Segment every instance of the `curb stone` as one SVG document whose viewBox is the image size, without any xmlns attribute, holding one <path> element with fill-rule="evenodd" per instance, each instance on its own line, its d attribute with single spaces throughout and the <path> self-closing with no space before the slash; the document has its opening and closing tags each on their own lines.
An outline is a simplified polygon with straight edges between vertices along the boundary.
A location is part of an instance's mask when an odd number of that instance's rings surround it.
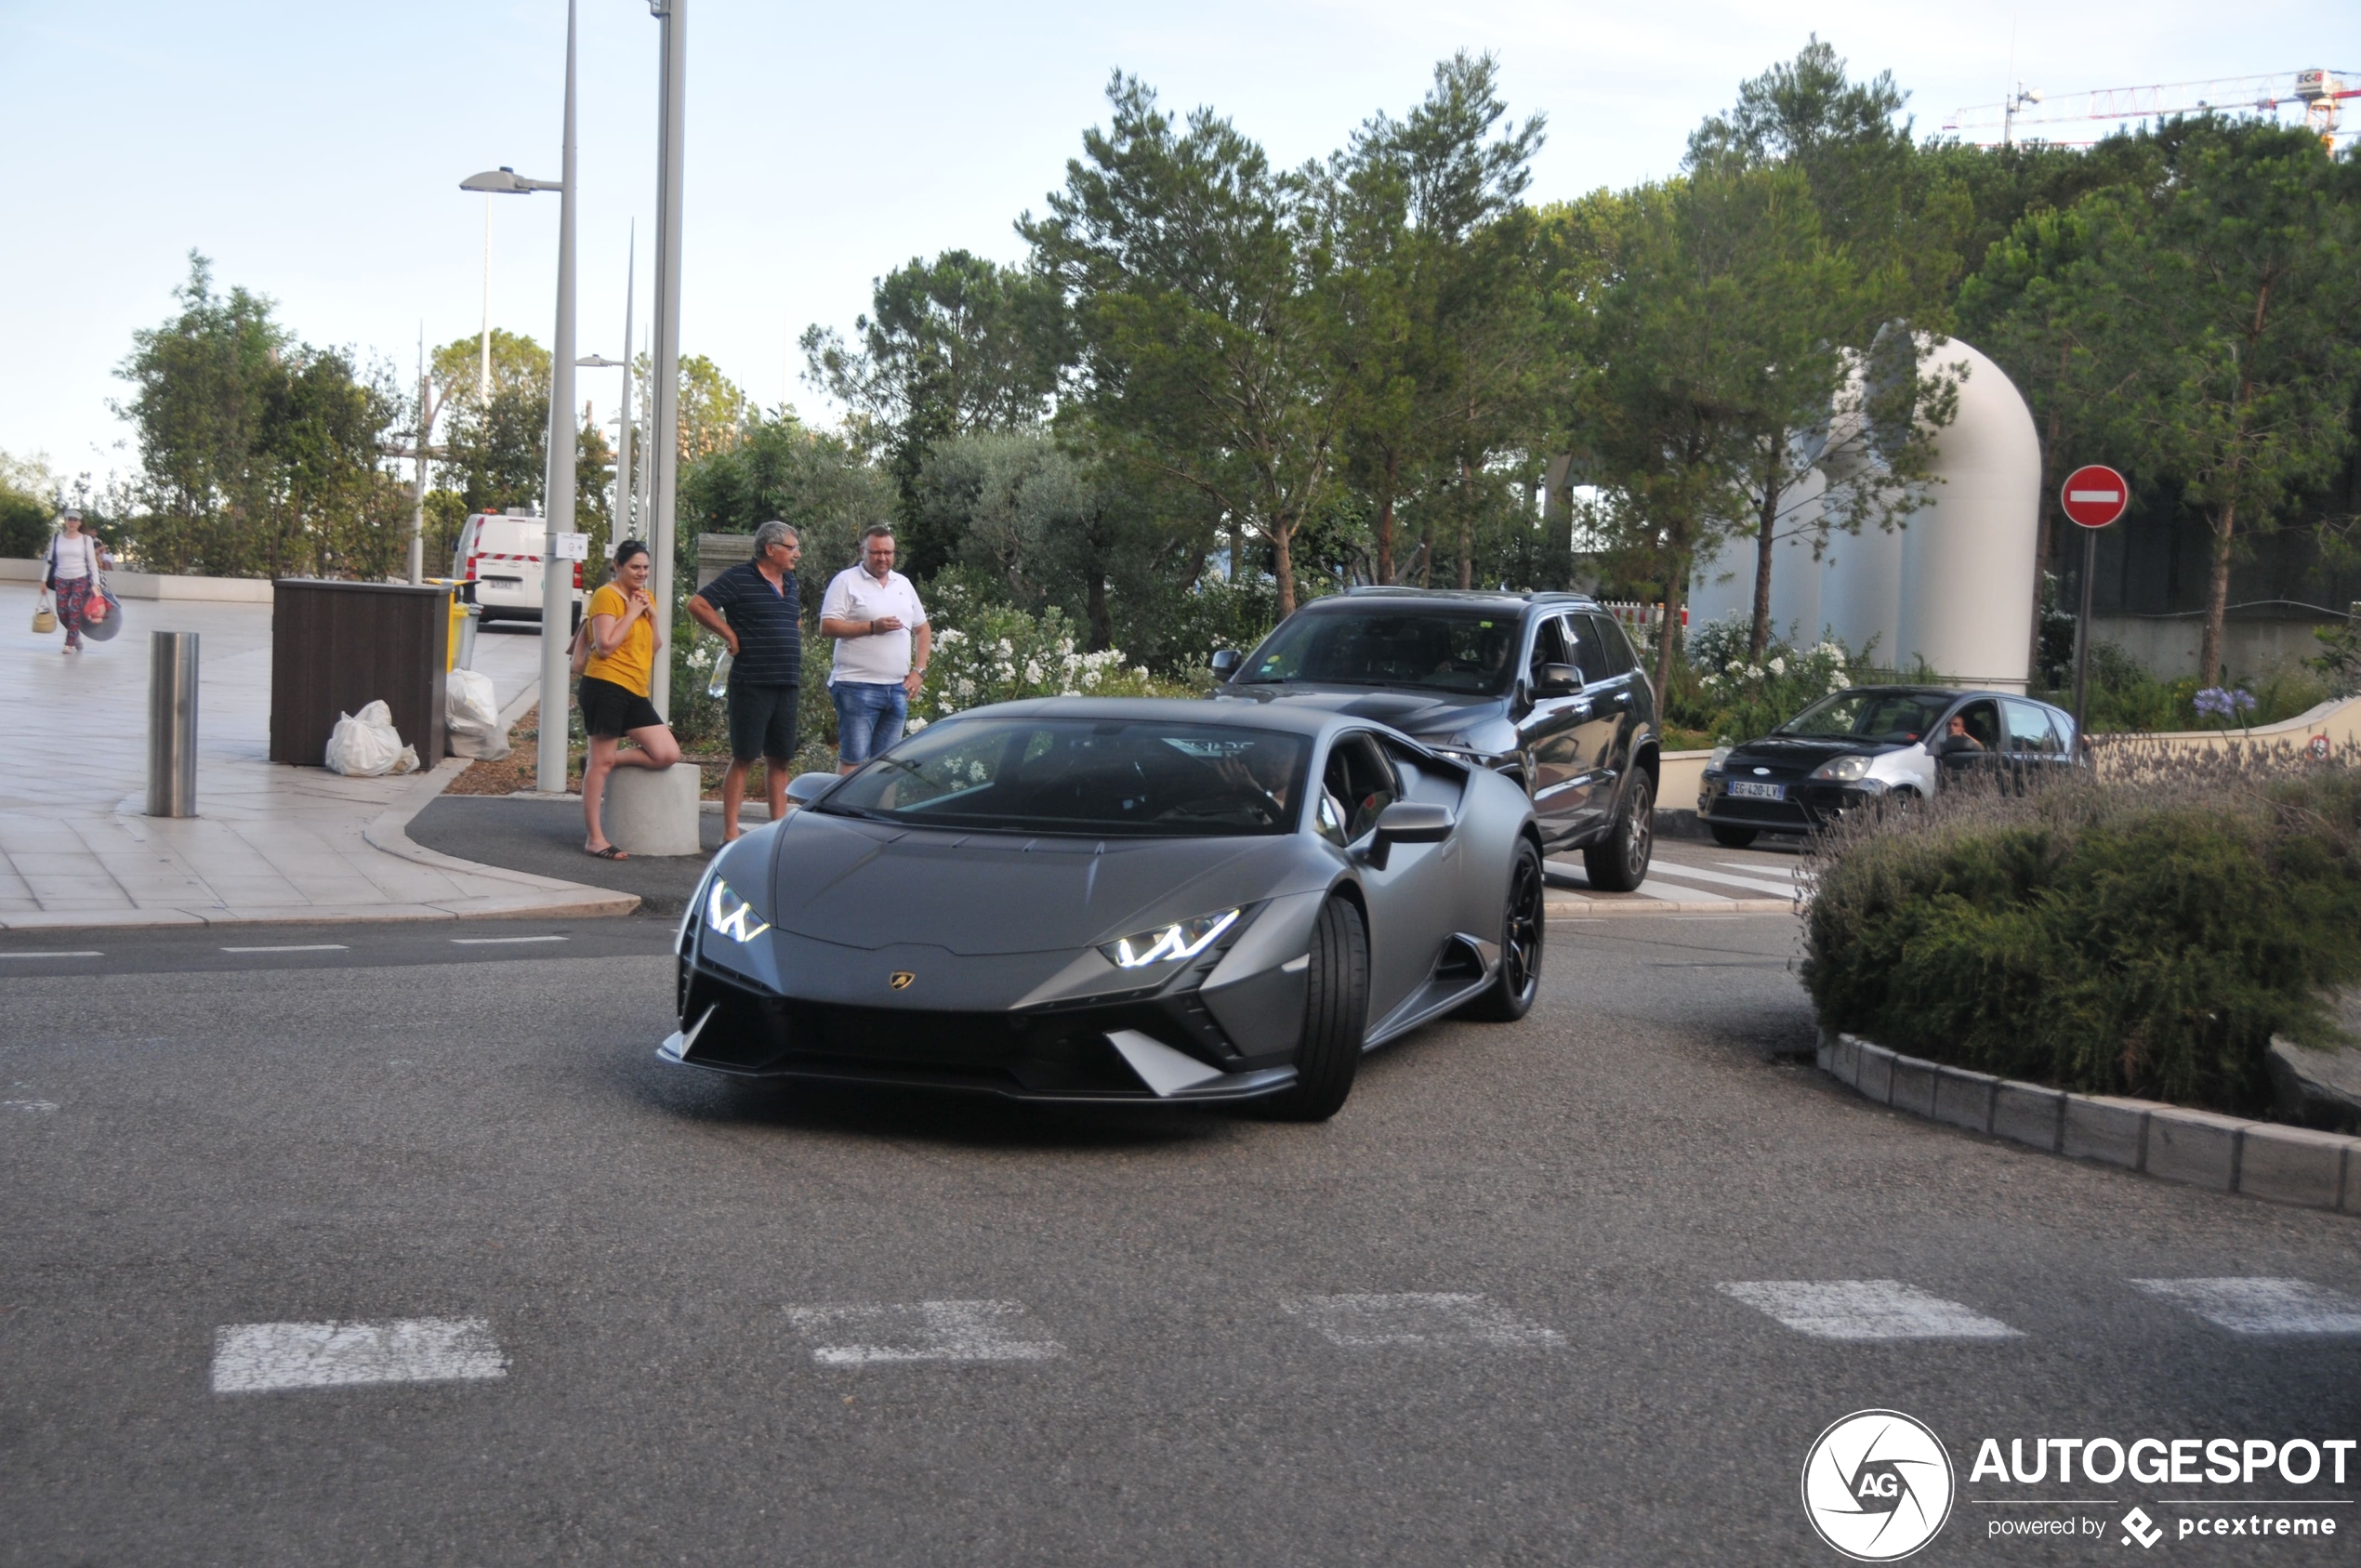
<svg viewBox="0 0 2361 1568">
<path fill-rule="evenodd" d="M 2277 1203 L 2361 1215 L 2361 1139 L 2141 1100 L 2075 1093 L 1924 1061 L 1846 1034 L 1823 1031 L 1815 1053 L 1818 1067 L 1873 1102 L 2051 1153 L 2110 1164 L 2163 1179 Z"/>
</svg>

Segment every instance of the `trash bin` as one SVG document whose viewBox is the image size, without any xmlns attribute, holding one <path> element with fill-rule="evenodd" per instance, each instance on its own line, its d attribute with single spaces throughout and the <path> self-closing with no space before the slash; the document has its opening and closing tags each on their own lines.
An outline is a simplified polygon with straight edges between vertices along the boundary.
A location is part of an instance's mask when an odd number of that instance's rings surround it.
<svg viewBox="0 0 2361 1568">
<path fill-rule="evenodd" d="M 444 705 L 451 641 L 451 593 L 442 586 L 291 579 L 274 582 L 269 758 L 275 762 L 323 767 L 328 738 L 340 714 L 353 713 L 372 700 L 385 700 L 401 738 L 425 758 L 441 758 L 445 752 Z"/>
</svg>

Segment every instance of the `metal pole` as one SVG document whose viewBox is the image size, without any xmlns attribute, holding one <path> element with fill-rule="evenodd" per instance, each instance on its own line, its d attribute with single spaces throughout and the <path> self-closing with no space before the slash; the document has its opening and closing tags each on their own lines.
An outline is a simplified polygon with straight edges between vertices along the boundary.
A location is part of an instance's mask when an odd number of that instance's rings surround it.
<svg viewBox="0 0 2361 1568">
<path fill-rule="evenodd" d="M 159 631 L 152 633 L 149 705 L 149 748 L 146 815 L 181 818 L 196 816 L 196 734 L 198 716 L 199 633 Z"/>
<path fill-rule="evenodd" d="M 559 555 L 560 534 L 572 532 L 575 520 L 576 415 L 574 410 L 576 141 L 575 135 L 575 7 L 569 0 L 563 125 L 557 315 L 553 336 L 544 554 L 544 589 L 541 637 L 541 694 L 535 787 L 544 793 L 563 793 L 567 783 L 572 572 Z"/>
<path fill-rule="evenodd" d="M 638 535 L 638 527 L 630 510 L 633 493 L 631 471 L 634 430 L 632 406 L 634 308 L 636 301 L 636 217 L 630 228 L 631 238 L 627 269 L 627 311 L 623 344 L 625 350 L 625 371 L 618 425 L 618 454 L 613 502 L 613 530 L 616 538 Z"/>
<path fill-rule="evenodd" d="M 482 284 L 482 305 L 479 388 L 480 409 L 488 407 L 490 394 L 489 378 L 489 277 L 491 244 L 491 202 L 488 191 L 484 197 L 484 234 Z"/>
<path fill-rule="evenodd" d="M 408 550 L 408 581 L 413 586 L 423 583 L 423 534 L 425 516 L 424 506 L 428 479 L 426 450 L 429 439 L 428 424 L 431 412 L 429 405 L 429 386 L 423 352 L 423 326 L 421 323 L 419 339 L 417 427 L 415 446 L 414 501 L 413 529 Z"/>
<path fill-rule="evenodd" d="M 685 106 L 685 0 L 652 0 L 652 9 L 662 18 L 660 171 L 658 214 L 655 341 L 653 367 L 653 425 L 651 438 L 653 494 L 650 545 L 653 562 L 653 596 L 662 630 L 669 638 L 674 619 L 674 569 L 678 452 L 682 183 Z M 654 662 L 651 698 L 659 714 L 669 718 L 669 649 Z"/>
<path fill-rule="evenodd" d="M 652 527 L 653 510 L 653 474 L 649 454 L 653 450 L 652 425 L 650 430 L 640 433 L 640 455 L 636 488 L 634 537 L 646 539 Z M 653 368 L 653 332 L 640 352 L 650 358 Z M 652 421 L 653 407 L 643 407 L 641 417 L 643 421 Z"/>
<path fill-rule="evenodd" d="M 2083 746 L 2089 648 L 2092 613 L 2096 547 L 2099 530 L 2085 527 L 2086 545 L 2081 575 L 2079 613 L 2076 648 L 2073 701 L 2073 715 L 2077 747 Z"/>
</svg>

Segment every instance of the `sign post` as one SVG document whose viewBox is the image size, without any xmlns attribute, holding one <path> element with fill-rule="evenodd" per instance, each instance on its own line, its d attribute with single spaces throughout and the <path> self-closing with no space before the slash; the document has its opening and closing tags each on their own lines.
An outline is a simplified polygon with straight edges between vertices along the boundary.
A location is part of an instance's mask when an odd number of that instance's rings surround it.
<svg viewBox="0 0 2361 1568">
<path fill-rule="evenodd" d="M 2083 746 L 2087 688 L 2087 674 L 2095 572 L 2096 543 L 2099 532 L 2117 520 L 2128 507 L 2129 487 L 2118 471 L 2102 465 L 2087 465 L 2069 473 L 2062 489 L 2062 507 L 2067 517 L 2083 530 L 2085 538 L 2075 663 L 2073 711 L 2077 746 Z"/>
</svg>

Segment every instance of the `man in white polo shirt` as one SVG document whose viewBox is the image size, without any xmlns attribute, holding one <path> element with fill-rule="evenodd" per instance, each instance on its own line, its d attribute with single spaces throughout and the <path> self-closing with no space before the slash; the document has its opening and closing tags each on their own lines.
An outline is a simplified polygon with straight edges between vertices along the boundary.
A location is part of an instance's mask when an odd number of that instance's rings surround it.
<svg viewBox="0 0 2361 1568">
<path fill-rule="evenodd" d="M 923 607 L 910 581 L 893 569 L 897 547 L 890 528 L 874 524 L 862 536 L 862 562 L 838 573 L 826 588 L 821 610 L 821 632 L 837 640 L 829 689 L 838 717 L 840 773 L 849 773 L 903 736 L 908 703 L 918 693 L 930 655 L 931 634 Z"/>
</svg>

